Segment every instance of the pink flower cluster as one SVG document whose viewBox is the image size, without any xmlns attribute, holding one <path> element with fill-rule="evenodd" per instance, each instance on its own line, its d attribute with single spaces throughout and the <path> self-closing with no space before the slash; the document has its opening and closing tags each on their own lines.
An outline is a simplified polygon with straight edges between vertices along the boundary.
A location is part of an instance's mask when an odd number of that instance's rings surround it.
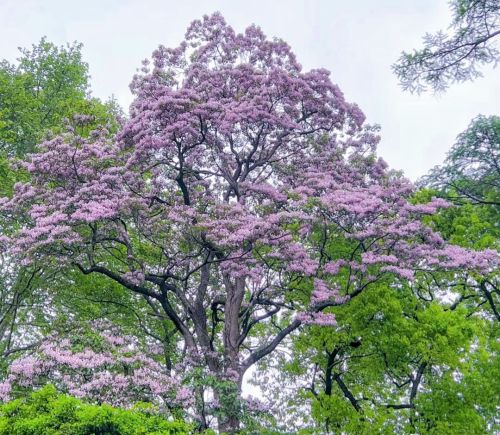
<svg viewBox="0 0 500 435">
<path fill-rule="evenodd" d="M 179 381 L 171 377 L 165 367 L 151 355 L 147 354 L 143 346 L 133 337 L 123 335 L 117 328 L 103 321 L 92 324 L 91 329 L 83 328 L 72 332 L 72 339 L 55 334 L 44 340 L 35 353 L 15 360 L 9 367 L 7 378 L 0 385 L 0 400 L 8 401 L 19 387 L 35 388 L 46 382 L 52 383 L 60 390 L 75 396 L 107 403 L 118 406 L 129 406 L 138 401 L 147 401 L 163 406 L 190 406 L 193 396 L 189 389 L 181 385 Z M 78 342 L 89 342 L 82 350 Z"/>
<path fill-rule="evenodd" d="M 302 324 L 310 325 L 327 326 L 336 326 L 337 324 L 335 316 L 331 313 L 317 312 L 298 312 L 295 319 L 299 320 Z"/>
<path fill-rule="evenodd" d="M 336 305 L 340 305 L 346 302 L 350 298 L 347 296 L 341 296 L 338 289 L 331 289 L 322 279 L 314 278 L 314 288 L 311 299 L 311 303 L 313 306 L 319 303 L 323 302 L 328 301 Z"/>
</svg>

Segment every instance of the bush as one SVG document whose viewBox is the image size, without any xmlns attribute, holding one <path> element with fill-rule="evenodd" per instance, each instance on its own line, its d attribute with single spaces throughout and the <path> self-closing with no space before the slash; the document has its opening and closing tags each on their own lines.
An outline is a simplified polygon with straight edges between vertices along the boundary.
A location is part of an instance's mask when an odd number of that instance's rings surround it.
<svg viewBox="0 0 500 435">
<path fill-rule="evenodd" d="M 11 401 L 0 406 L 0 435 L 55 435 L 59 434 L 70 435 L 86 435 L 90 434 L 99 435 L 180 434 L 186 434 L 190 432 L 188 424 L 178 421 L 168 421 L 160 416 L 136 410 L 126 410 L 112 407 L 108 405 L 97 405 L 87 404 L 78 399 L 67 395 L 59 394 L 53 386 L 49 385 L 40 390 L 33 392 L 27 397 Z"/>
</svg>

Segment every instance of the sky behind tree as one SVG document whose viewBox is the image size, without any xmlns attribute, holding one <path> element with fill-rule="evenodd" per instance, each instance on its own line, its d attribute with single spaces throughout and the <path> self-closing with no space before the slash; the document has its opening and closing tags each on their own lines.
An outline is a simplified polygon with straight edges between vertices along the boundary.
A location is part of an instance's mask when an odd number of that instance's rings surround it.
<svg viewBox="0 0 500 435">
<path fill-rule="evenodd" d="M 69 2 L 62 0 L 1 0 L 0 5 L 0 57 L 13 61 L 18 55 L 17 46 L 30 46 L 46 34 L 49 41 L 59 44 L 76 40 L 84 44 L 83 54 L 90 67 L 92 88 L 95 96 L 105 99 L 113 93 L 123 107 L 127 108 L 132 99 L 128 86 L 135 71 L 159 44 L 177 47 L 189 23 L 205 14 L 220 11 L 229 23 L 239 32 L 252 23 L 259 25 L 267 35 L 282 38 L 291 45 L 304 69 L 325 68 L 332 72 L 332 80 L 340 86 L 348 101 L 357 102 L 367 116 L 367 122 L 381 124 L 383 137 L 378 152 L 394 168 L 403 170 L 408 177 L 414 180 L 442 161 L 458 134 L 466 128 L 472 118 L 479 114 L 490 115 L 499 113 L 500 82 L 498 69 L 485 68 L 484 77 L 473 82 L 452 86 L 446 93 L 438 96 L 427 94 L 418 96 L 402 92 L 390 67 L 397 59 L 401 51 L 419 47 L 424 33 L 444 29 L 451 22 L 447 1 L 425 0 L 360 0 L 349 2 L 337 0 L 284 0 L 247 2 L 226 0 L 203 1 L 199 0 L 172 1 L 168 0 L 87 0 L 83 2 Z"/>
</svg>

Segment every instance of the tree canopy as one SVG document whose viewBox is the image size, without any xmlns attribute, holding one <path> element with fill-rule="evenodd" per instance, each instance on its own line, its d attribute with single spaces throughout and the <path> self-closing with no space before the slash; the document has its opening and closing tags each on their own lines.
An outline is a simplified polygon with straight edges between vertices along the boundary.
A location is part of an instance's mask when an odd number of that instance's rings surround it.
<svg viewBox="0 0 500 435">
<path fill-rule="evenodd" d="M 82 59 L 82 44 L 76 43 L 58 47 L 43 37 L 38 44 L 34 44 L 31 49 L 20 48 L 20 55 L 15 65 L 4 59 L 0 64 L 0 153 L 21 156 L 28 152 L 32 152 L 37 144 L 51 131 L 62 131 L 64 118 L 72 118 L 74 114 L 85 114 L 94 116 L 99 124 L 111 123 L 116 130 L 117 125 L 113 115 L 118 113 L 117 105 L 111 100 L 107 105 L 90 96 L 88 65 Z"/>
</svg>

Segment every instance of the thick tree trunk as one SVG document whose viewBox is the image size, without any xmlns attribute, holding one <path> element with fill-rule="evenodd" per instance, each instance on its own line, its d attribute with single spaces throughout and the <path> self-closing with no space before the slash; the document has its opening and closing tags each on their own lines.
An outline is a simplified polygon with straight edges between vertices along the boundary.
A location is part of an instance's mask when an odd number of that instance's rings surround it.
<svg viewBox="0 0 500 435">
<path fill-rule="evenodd" d="M 226 299 L 224 309 L 224 327 L 223 332 L 224 354 L 224 363 L 222 379 L 229 381 L 234 381 L 234 390 L 225 393 L 231 395 L 228 397 L 219 397 L 225 392 L 217 392 L 220 405 L 226 404 L 223 408 L 225 416 L 220 419 L 219 424 L 219 432 L 231 434 L 239 432 L 240 426 L 240 409 L 243 371 L 240 365 L 239 355 L 240 319 L 239 317 L 245 290 L 245 278 L 237 278 L 233 283 L 228 275 L 223 276 L 226 293 Z"/>
</svg>

